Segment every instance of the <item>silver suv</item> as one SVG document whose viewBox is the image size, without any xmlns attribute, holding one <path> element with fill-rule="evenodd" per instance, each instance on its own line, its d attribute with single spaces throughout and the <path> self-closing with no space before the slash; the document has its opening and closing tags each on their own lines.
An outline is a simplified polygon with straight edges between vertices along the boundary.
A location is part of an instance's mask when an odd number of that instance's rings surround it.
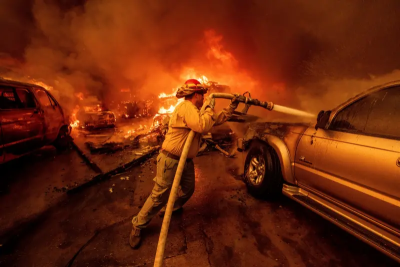
<svg viewBox="0 0 400 267">
<path fill-rule="evenodd" d="M 331 111 L 321 111 L 315 126 L 289 123 L 258 123 L 251 125 L 242 142 L 241 149 L 247 152 L 245 164 L 245 179 L 248 189 L 253 195 L 270 198 L 277 196 L 281 193 L 300 203 L 400 262 L 400 81 L 373 88 L 349 100 Z"/>
</svg>

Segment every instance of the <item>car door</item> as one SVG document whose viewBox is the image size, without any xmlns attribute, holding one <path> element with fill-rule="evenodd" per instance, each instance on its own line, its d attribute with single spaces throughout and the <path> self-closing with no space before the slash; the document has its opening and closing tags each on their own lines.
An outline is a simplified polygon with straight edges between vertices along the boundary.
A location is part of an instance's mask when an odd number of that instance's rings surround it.
<svg viewBox="0 0 400 267">
<path fill-rule="evenodd" d="M 398 229 L 400 228 L 400 126 L 399 122 L 400 114 L 400 87 L 391 87 L 374 92 L 359 99 L 340 110 L 334 116 L 327 129 L 319 129 L 304 139 L 296 155 L 296 160 L 300 160 L 303 155 L 308 153 L 309 162 L 300 161 L 304 166 L 298 165 L 296 175 L 300 185 L 316 191 L 325 196 L 341 203 L 351 209 L 362 214 L 370 219 Z M 306 175 L 306 169 L 310 175 Z"/>
<path fill-rule="evenodd" d="M 45 142 L 50 143 L 54 141 L 57 137 L 63 120 L 63 116 L 58 105 L 52 98 L 45 90 L 41 88 L 36 87 L 32 89 L 34 93 L 41 106 L 44 118 L 45 132 Z"/>
<path fill-rule="evenodd" d="M 30 145 L 32 149 L 40 147 L 44 145 L 44 118 L 43 113 L 39 107 L 31 91 L 26 88 L 16 88 L 15 90 L 19 100 L 20 104 L 20 110 L 24 110 L 24 118 L 28 129 L 30 141 Z"/>
<path fill-rule="evenodd" d="M 5 154 L 5 162 L 26 153 L 30 151 L 36 144 L 34 139 L 30 134 L 29 128 L 27 120 L 31 114 L 21 107 L 21 103 L 16 92 L 15 88 L 6 86 L 4 87 L 0 87 L 0 121 L 2 132 L 3 149 Z"/>
</svg>

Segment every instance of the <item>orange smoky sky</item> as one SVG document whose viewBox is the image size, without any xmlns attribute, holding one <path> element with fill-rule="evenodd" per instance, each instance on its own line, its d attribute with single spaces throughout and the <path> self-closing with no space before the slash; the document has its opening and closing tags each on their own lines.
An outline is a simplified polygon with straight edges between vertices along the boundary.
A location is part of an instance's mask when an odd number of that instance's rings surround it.
<svg viewBox="0 0 400 267">
<path fill-rule="evenodd" d="M 127 87 L 143 99 L 150 94 L 169 93 L 191 75 L 204 75 L 210 80 L 229 85 L 236 92 L 252 91 L 252 96 L 316 112 L 322 105 L 333 105 L 349 95 L 376 83 L 397 78 L 400 61 L 398 50 L 399 1 L 314 1 L 298 0 L 266 1 L 262 0 L 244 1 L 240 0 L 200 1 L 122 0 L 118 1 L 100 0 L 93 1 L 17 0 L 4 0 L 0 8 L 0 32 L 3 37 L 0 46 L 0 76 L 24 80 L 28 77 L 52 86 L 62 103 L 71 103 L 77 99 L 76 95 L 80 93 L 93 96 L 102 101 L 111 97 Z"/>
</svg>

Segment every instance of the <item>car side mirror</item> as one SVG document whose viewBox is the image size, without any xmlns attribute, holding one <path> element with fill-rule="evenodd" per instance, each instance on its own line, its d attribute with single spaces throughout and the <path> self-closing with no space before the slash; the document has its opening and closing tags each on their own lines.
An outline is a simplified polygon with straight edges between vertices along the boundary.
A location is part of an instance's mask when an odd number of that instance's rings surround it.
<svg viewBox="0 0 400 267">
<path fill-rule="evenodd" d="M 315 127 L 316 131 L 319 127 L 320 128 L 324 129 L 328 123 L 331 112 L 330 110 L 327 111 L 321 110 L 318 115 L 317 119 L 317 123 Z"/>
</svg>

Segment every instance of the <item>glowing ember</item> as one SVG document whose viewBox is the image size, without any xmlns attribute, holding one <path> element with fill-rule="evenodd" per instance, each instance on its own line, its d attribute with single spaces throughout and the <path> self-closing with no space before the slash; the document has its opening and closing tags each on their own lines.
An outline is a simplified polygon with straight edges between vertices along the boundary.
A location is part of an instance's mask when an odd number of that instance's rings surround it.
<svg viewBox="0 0 400 267">
<path fill-rule="evenodd" d="M 126 135 L 123 137 L 126 139 L 131 137 L 135 134 L 135 130 L 128 130 Z"/>
<path fill-rule="evenodd" d="M 132 137 L 134 137 L 138 135 L 139 134 L 141 134 L 141 132 L 147 130 L 147 125 L 140 125 L 136 130 L 130 129 L 132 130 L 128 130 L 124 136 L 125 139 Z"/>
</svg>

